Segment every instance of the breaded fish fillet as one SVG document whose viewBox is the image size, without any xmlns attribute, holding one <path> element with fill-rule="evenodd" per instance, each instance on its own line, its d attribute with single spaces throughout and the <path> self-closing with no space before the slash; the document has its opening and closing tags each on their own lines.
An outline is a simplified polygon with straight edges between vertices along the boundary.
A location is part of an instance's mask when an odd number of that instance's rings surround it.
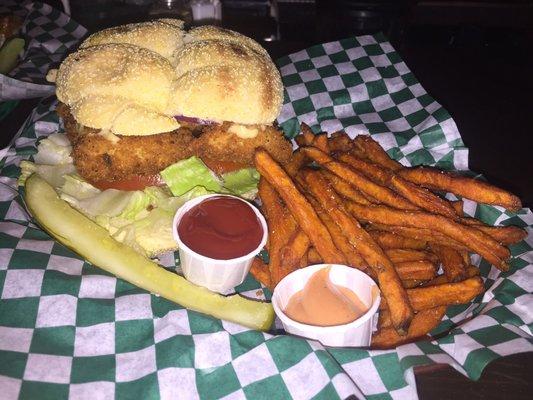
<svg viewBox="0 0 533 400">
<path fill-rule="evenodd" d="M 111 140 L 97 130 L 80 126 L 72 116 L 67 106 L 60 104 L 56 110 L 63 120 L 68 137 L 73 147 L 72 155 L 79 174 L 90 182 L 108 182 L 126 180 L 137 175 L 155 175 L 168 166 L 182 159 L 196 155 L 203 159 L 225 163 L 233 163 L 239 166 L 253 166 L 253 153 L 256 147 L 264 147 L 279 163 L 284 163 L 290 158 L 292 149 L 290 142 L 283 137 L 282 132 L 272 127 L 265 127 L 258 130 L 257 136 L 244 139 L 228 131 L 231 124 L 201 125 L 184 125 L 175 131 L 145 136 L 115 136 L 115 140 Z"/>
<path fill-rule="evenodd" d="M 66 133 L 73 146 L 72 156 L 77 170 L 80 175 L 91 182 L 124 180 L 136 175 L 155 175 L 168 166 L 182 159 L 187 158 L 193 155 L 192 144 L 194 138 L 190 129 L 185 128 L 170 132 L 147 136 L 119 136 L 117 141 L 110 140 L 96 130 L 79 126 L 67 110 L 63 107 L 59 112 L 64 121 Z"/>
<path fill-rule="evenodd" d="M 196 155 L 203 159 L 211 159 L 223 162 L 238 162 L 246 166 L 253 166 L 253 155 L 255 149 L 261 147 L 267 150 L 274 159 L 282 164 L 288 161 L 292 153 L 292 147 L 290 143 L 283 135 L 281 131 L 272 126 L 263 126 L 257 129 L 257 136 L 250 138 L 242 138 L 231 132 L 231 124 L 229 123 L 208 126 L 194 142 Z"/>
</svg>

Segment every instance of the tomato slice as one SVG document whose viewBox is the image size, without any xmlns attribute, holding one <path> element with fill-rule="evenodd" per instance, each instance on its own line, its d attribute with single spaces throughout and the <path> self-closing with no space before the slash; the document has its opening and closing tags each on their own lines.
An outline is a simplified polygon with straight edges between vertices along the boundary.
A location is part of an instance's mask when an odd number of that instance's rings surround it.
<svg viewBox="0 0 533 400">
<path fill-rule="evenodd" d="M 231 161 L 223 161 L 210 159 L 205 157 L 201 159 L 206 165 L 210 169 L 214 172 L 219 175 L 225 173 L 234 171 L 248 167 L 243 163 Z"/>
<path fill-rule="evenodd" d="M 128 179 L 112 181 L 103 181 L 91 182 L 94 186 L 101 190 L 112 189 L 122 190 L 127 191 L 142 190 L 149 186 L 161 186 L 165 184 L 162 178 L 158 173 L 153 175 L 134 175 L 128 178 Z"/>
</svg>

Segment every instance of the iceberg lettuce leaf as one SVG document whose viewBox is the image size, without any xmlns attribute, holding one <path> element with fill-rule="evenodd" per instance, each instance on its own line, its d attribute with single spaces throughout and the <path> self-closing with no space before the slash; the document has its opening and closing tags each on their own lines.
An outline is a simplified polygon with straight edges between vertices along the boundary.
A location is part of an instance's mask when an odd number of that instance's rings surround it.
<svg viewBox="0 0 533 400">
<path fill-rule="evenodd" d="M 257 187 L 260 176 L 258 171 L 254 168 L 247 168 L 227 173 L 222 175 L 223 183 L 224 188 L 228 190 L 232 194 L 249 199 L 253 199 L 257 192 Z"/>
<path fill-rule="evenodd" d="M 65 193 L 60 193 L 60 198 L 68 202 L 69 204 L 83 213 L 94 219 L 97 215 L 102 215 L 110 217 L 115 217 L 120 215 L 124 212 L 128 212 L 131 217 L 133 210 L 137 210 L 137 203 L 141 202 L 138 195 L 137 197 L 134 192 L 129 192 L 112 189 L 108 189 L 92 196 L 91 197 L 79 198 L 73 195 L 69 195 Z"/>
<path fill-rule="evenodd" d="M 64 175 L 64 182 L 57 190 L 62 194 L 74 197 L 78 199 L 85 199 L 90 198 L 100 193 L 101 191 L 86 181 L 78 175 L 74 174 Z"/>
<path fill-rule="evenodd" d="M 168 189 L 160 187 L 148 187 L 141 191 L 122 191 L 111 189 L 101 191 L 86 182 L 78 176 L 67 176 L 64 185 L 58 190 L 61 198 L 105 228 L 118 241 L 128 245 L 143 254 L 152 257 L 163 252 L 176 249 L 177 245 L 172 236 L 172 222 L 175 212 L 187 201 L 195 197 L 209 193 L 204 187 L 198 186 L 180 196 L 173 196 Z"/>
<path fill-rule="evenodd" d="M 152 257 L 163 252 L 177 249 L 177 244 L 173 237 L 172 228 L 174 213 L 160 208 L 155 208 L 145 217 L 133 223 L 134 229 L 134 236 L 136 244 L 143 249 L 146 255 Z"/>
<path fill-rule="evenodd" d="M 65 182 L 64 175 L 75 173 L 75 168 L 73 164 L 60 164 L 56 165 L 38 164 L 25 160 L 20 162 L 21 173 L 18 180 L 18 185 L 20 186 L 24 185 L 26 180 L 31 174 L 36 173 L 48 183 L 55 188 L 60 186 Z"/>
<path fill-rule="evenodd" d="M 40 164 L 52 165 L 67 164 L 73 163 L 72 157 L 70 156 L 72 148 L 68 139 L 64 133 L 54 133 L 39 142 L 38 151 L 34 157 L 35 163 Z"/>
<path fill-rule="evenodd" d="M 217 176 L 197 157 L 194 156 L 177 162 L 164 169 L 160 174 L 174 196 L 180 196 L 188 192 L 197 186 L 200 186 L 211 192 L 219 192 L 222 187 L 221 183 Z"/>
</svg>

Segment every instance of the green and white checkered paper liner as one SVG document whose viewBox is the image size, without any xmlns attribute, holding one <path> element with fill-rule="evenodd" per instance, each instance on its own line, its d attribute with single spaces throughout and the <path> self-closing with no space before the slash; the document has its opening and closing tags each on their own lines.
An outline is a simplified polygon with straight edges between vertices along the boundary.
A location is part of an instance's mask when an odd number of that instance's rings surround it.
<svg viewBox="0 0 533 400">
<path fill-rule="evenodd" d="M 85 28 L 73 20 L 67 15 L 46 4 L 38 2 L 5 0 L 0 3 L 0 13 L 14 13 L 25 19 L 21 28 L 20 37 L 24 38 L 26 42 L 25 48 L 19 65 L 7 75 L 0 74 L 0 101 L 22 99 L 47 96 L 55 92 L 55 86 L 46 81 L 46 75 L 49 69 L 57 67 L 62 60 L 78 43 L 87 32 Z"/>
<path fill-rule="evenodd" d="M 512 247 L 511 271 L 503 274 L 475 256 L 472 261 L 480 267 L 488 291 L 469 305 L 450 307 L 446 318 L 434 332 L 438 339 L 401 346 L 391 351 L 326 348 L 315 342 L 280 334 L 265 334 L 189 311 L 137 288 L 90 265 L 41 231 L 26 212 L 16 187 L 20 161 L 35 154 L 37 140 L 57 130 L 57 116 L 52 111 L 54 99 L 46 99 L 35 111 L 4 155 L 1 165 L 0 214 L 0 385 L 4 398 L 198 398 L 202 399 L 283 398 L 345 398 L 351 395 L 376 399 L 417 399 L 413 367 L 421 364 L 448 363 L 473 379 L 477 379 L 488 362 L 505 355 L 532 350 L 532 293 L 533 256 L 531 235 L 524 241 Z M 449 169 L 467 169 L 467 154 L 455 125 L 447 112 L 428 95 L 384 37 L 377 35 L 359 37 L 313 47 L 284 58 L 279 63 L 287 90 L 284 108 L 279 121 L 289 135 L 296 133 L 299 121 L 304 121 L 317 130 L 332 131 L 343 128 L 352 135 L 368 132 L 383 145 L 391 155 L 406 165 L 429 164 Z M 515 224 L 532 231 L 533 213 L 525 209 L 515 213 L 466 201 L 466 212 L 493 225 Z M 254 296 L 261 286 L 249 277 L 237 290 Z M 164 265 L 174 267 L 174 257 L 170 255 L 161 259 Z"/>
</svg>

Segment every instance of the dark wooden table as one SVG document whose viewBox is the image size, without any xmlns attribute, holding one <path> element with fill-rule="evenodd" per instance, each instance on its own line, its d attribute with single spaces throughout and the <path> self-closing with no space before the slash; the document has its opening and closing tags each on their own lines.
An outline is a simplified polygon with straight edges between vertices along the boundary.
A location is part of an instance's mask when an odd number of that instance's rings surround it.
<svg viewBox="0 0 533 400">
<path fill-rule="evenodd" d="M 465 143 L 470 150 L 469 157 L 470 168 L 485 175 L 490 181 L 519 195 L 526 206 L 532 207 L 533 203 L 533 132 L 531 125 L 533 121 L 531 96 L 533 92 L 532 53 L 528 48 L 498 39 L 491 44 L 460 43 L 453 45 L 439 37 L 433 38 L 422 31 L 415 29 L 403 37 L 396 48 L 427 91 L 438 101 L 445 106 L 454 118 Z M 478 382 L 471 381 L 447 365 L 422 366 L 415 369 L 418 391 L 421 399 L 530 399 L 533 393 L 533 352 L 504 357 L 489 364 Z M 227 16 L 223 25 L 259 39 L 267 37 L 272 27 L 272 21 L 264 18 L 244 18 Z M 1 124 L 0 147 L 7 145 L 38 100 L 22 100 L 17 107 Z M 319 35 L 313 40 L 283 40 L 271 42 L 262 42 L 274 59 L 317 43 L 321 43 Z M 92 22 L 93 30 L 115 24 L 106 13 L 93 17 L 87 14 L 78 18 L 87 26 Z M 146 19 L 146 13 L 133 13 L 129 10 L 116 20 L 122 23 Z M 298 26 L 294 29 L 315 29 L 312 27 Z"/>
</svg>

